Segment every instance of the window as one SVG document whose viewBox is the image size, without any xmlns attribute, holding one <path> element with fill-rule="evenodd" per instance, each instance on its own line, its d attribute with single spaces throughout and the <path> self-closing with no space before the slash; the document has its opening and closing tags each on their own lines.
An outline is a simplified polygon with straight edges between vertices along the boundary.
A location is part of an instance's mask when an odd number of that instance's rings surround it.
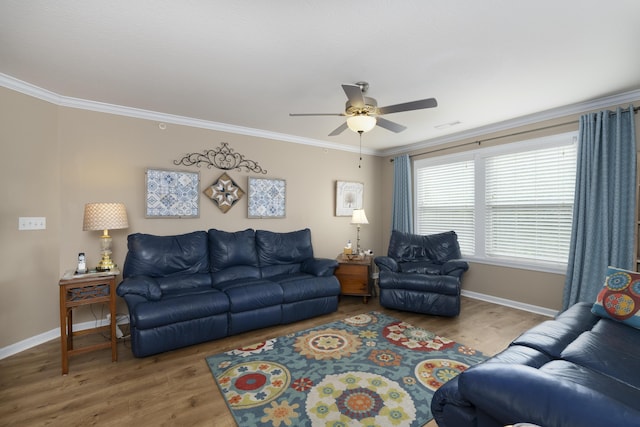
<svg viewBox="0 0 640 427">
<path fill-rule="evenodd" d="M 472 260 L 510 266 L 564 271 L 567 262 L 571 232 L 577 151 L 576 132 L 477 150 L 463 154 L 416 161 L 414 165 L 416 216 L 416 231 L 420 234 L 429 234 L 452 230 L 457 232 L 463 256 Z"/>
</svg>

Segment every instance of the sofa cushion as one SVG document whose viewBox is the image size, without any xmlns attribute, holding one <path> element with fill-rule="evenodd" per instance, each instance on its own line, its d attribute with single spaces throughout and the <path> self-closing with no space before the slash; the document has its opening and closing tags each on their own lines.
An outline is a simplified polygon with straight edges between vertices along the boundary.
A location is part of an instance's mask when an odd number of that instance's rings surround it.
<svg viewBox="0 0 640 427">
<path fill-rule="evenodd" d="M 282 304 L 283 300 L 283 290 L 278 284 L 268 280 L 260 279 L 239 279 L 241 280 L 230 281 L 217 284 L 215 288 L 222 291 L 229 297 L 229 312 L 234 313 L 253 310 Z"/>
<path fill-rule="evenodd" d="M 547 320 L 525 332 L 513 341 L 512 345 L 526 346 L 535 349 L 548 355 L 554 358 L 558 358 L 567 345 L 574 341 L 583 330 L 574 328 L 557 320 Z"/>
<path fill-rule="evenodd" d="M 424 236 L 425 242 L 425 246 L 427 249 L 429 258 L 441 264 L 452 259 L 461 259 L 461 254 L 457 238 L 457 234 L 453 231 L 452 231 Z"/>
<path fill-rule="evenodd" d="M 310 258 L 313 258 L 313 253 L 310 229 L 306 229 L 285 233 L 280 233 L 262 230 L 256 230 L 256 245 L 263 277 L 268 277 L 288 273 L 295 273 L 301 271 L 301 263 Z"/>
<path fill-rule="evenodd" d="M 254 267 L 257 271 L 259 264 L 255 242 L 255 231 L 251 229 L 235 232 L 227 232 L 214 229 L 208 230 L 209 254 L 212 272 L 217 272 L 231 267 L 242 266 Z"/>
<path fill-rule="evenodd" d="M 207 243 L 207 234 L 203 231 L 197 231 L 192 233 L 170 236 L 158 236 L 139 233 L 135 233 L 128 236 L 128 252 L 124 263 L 123 274 L 124 278 L 136 276 L 165 277 L 187 274 L 204 273 L 209 272 L 209 261 Z"/>
<path fill-rule="evenodd" d="M 438 264 L 428 261 L 415 261 L 411 262 L 401 262 L 397 264 L 401 272 L 406 273 L 412 273 L 434 275 L 440 275 L 442 272 L 442 265 Z"/>
<path fill-rule="evenodd" d="M 196 274 L 188 274 L 171 277 L 159 277 L 155 279 L 164 295 L 171 293 L 182 292 L 180 291 L 196 288 L 211 288 L 211 276 L 207 273 L 198 273 Z"/>
<path fill-rule="evenodd" d="M 640 389 L 640 342 L 636 339 L 629 342 L 622 341 L 614 334 L 604 334 L 589 331 L 582 334 L 574 341 L 567 346 L 561 354 L 561 358 L 563 359 L 609 376 L 634 387 Z"/>
<path fill-rule="evenodd" d="M 625 270 L 609 266 L 603 287 L 597 296 L 596 301 L 593 306 L 592 311 L 596 315 L 625 323 L 635 328 L 640 329 L 640 273 Z"/>
<path fill-rule="evenodd" d="M 130 312 L 132 326 L 138 329 L 148 329 L 165 325 L 207 317 L 227 312 L 229 309 L 229 300 L 225 294 L 217 290 L 209 288 L 205 289 L 199 289 L 183 290 L 180 294 L 166 295 L 159 301 L 146 302 L 138 304 L 132 312 Z"/>
<path fill-rule="evenodd" d="M 296 301 L 308 300 L 322 297 L 333 296 L 337 296 L 340 292 L 340 284 L 334 276 L 322 277 L 317 277 L 302 273 L 296 274 L 290 274 L 282 276 L 274 276 L 270 278 L 281 286 L 283 293 L 284 303 L 288 303 Z"/>
</svg>

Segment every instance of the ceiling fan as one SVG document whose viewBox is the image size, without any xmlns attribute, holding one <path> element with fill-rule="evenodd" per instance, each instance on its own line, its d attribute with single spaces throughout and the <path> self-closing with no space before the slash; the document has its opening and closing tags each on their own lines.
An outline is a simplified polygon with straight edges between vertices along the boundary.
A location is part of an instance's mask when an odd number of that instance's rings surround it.
<svg viewBox="0 0 640 427">
<path fill-rule="evenodd" d="M 348 99 L 346 104 L 344 113 L 290 113 L 289 116 L 347 116 L 346 122 L 341 125 L 329 134 L 329 136 L 334 136 L 339 134 L 348 128 L 361 134 L 369 131 L 377 125 L 390 131 L 397 133 L 402 132 L 407 127 L 381 117 L 379 116 L 394 113 L 436 107 L 437 103 L 436 98 L 431 98 L 382 107 L 378 107 L 375 99 L 363 95 L 367 92 L 369 85 L 367 82 L 358 82 L 353 85 L 343 84 L 342 87 Z"/>
</svg>

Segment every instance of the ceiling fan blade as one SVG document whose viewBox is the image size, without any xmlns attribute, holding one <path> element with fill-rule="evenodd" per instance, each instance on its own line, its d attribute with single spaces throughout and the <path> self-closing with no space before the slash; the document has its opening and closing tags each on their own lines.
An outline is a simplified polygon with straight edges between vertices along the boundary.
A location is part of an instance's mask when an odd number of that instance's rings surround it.
<svg viewBox="0 0 640 427">
<path fill-rule="evenodd" d="M 289 116 L 293 117 L 298 116 L 345 116 L 345 114 L 343 113 L 289 113 Z"/>
<path fill-rule="evenodd" d="M 425 99 L 411 102 L 404 103 L 383 107 L 378 108 L 378 114 L 387 114 L 399 112 L 415 110 L 429 108 L 433 108 L 437 106 L 437 100 L 434 98 Z"/>
<path fill-rule="evenodd" d="M 377 117 L 377 125 L 390 131 L 397 133 L 401 132 L 408 128 L 404 126 L 386 119 L 379 117 Z"/>
<path fill-rule="evenodd" d="M 348 128 L 346 127 L 348 127 L 346 122 L 345 122 L 342 124 L 328 135 L 329 136 L 334 136 L 338 135 Z"/>
<path fill-rule="evenodd" d="M 343 84 L 342 87 L 351 105 L 356 108 L 361 108 L 365 106 L 365 102 L 361 87 L 360 86 L 354 85 L 349 85 Z"/>
</svg>

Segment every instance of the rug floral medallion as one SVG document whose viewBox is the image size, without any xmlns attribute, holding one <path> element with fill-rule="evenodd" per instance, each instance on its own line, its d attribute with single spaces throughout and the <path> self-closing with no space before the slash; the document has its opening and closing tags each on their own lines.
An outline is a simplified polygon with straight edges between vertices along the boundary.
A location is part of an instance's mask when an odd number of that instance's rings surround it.
<svg viewBox="0 0 640 427">
<path fill-rule="evenodd" d="M 469 367 L 486 359 L 480 352 L 433 333 L 377 312 L 371 312 L 208 357 L 207 362 L 226 402 L 239 426 L 320 426 L 324 427 L 369 426 L 421 426 L 431 420 L 430 402 L 433 394 L 441 385 Z"/>
</svg>

